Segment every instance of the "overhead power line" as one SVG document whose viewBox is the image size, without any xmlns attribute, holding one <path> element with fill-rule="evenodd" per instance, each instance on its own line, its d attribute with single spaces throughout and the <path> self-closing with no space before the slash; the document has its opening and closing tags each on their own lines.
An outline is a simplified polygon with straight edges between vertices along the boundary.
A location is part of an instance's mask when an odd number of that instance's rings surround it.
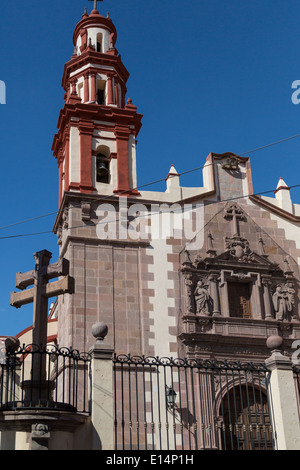
<svg viewBox="0 0 300 470">
<path fill-rule="evenodd" d="M 222 200 L 212 201 L 207 201 L 207 205 L 211 205 L 223 203 L 235 200 L 248 198 L 252 196 L 259 196 L 270 193 L 274 193 L 275 189 L 271 189 L 273 190 L 269 190 L 253 194 L 238 196 Z M 0 240 L 18 238 L 33 236 L 39 235 L 43 235 L 53 233 L 52 229 L 47 231 L 33 232 L 32 233 L 12 235 L 1 237 L 0 236 Z M 72 230 L 80 228 L 86 227 L 86 223 L 72 227 L 68 227 L 68 230 Z M 101 223 L 106 224 L 110 223 L 106 220 L 103 222 L 101 221 L 94 225 L 100 225 Z M 300 184 L 296 184 L 298 185 L 289 186 L 290 189 L 300 187 Z M 143 214 L 142 216 L 139 215 L 132 218 L 135 219 L 145 217 Z M 129 221 L 128 219 L 122 218 L 121 221 Z M 114 222 L 119 222 L 120 220 L 119 218 Z M 164 211 L 165 214 L 169 211 Z M 146 217 L 149 215 L 147 213 Z M 153 215 L 153 213 L 150 214 Z"/>
<path fill-rule="evenodd" d="M 17 222 L 0 227 L 0 230 L 2 230 L 26 223 L 34 221 L 54 215 L 57 215 L 59 211 L 57 210 L 51 212 L 30 218 Z M 300 134 L 296 134 L 296 135 L 288 137 L 257 148 L 250 150 L 246 152 L 240 153 L 236 156 L 242 156 L 250 154 L 284 142 L 300 137 Z M 165 177 L 137 186 L 131 190 L 137 190 L 163 182 L 167 179 Z M 210 163 L 212 164 L 207 164 L 184 171 L 178 174 L 179 177 L 208 167 L 213 165 L 216 163 Z M 12 238 L 32 235 L 30 234 L 22 234 L 20 235 L 15 235 L 4 237 L 0 237 L 0 240 L 7 238 Z M 103 196 L 101 201 L 115 197 L 115 193 L 111 195 Z M 50 233 L 53 231 L 47 231 L 43 232 L 36 232 L 33 234 L 43 234 Z M 127 190 L 119 193 L 119 196 L 123 194 L 127 194 Z M 92 202 L 96 202 L 100 199 L 99 198 L 89 201 Z M 295 185 L 293 186 L 288 186 L 291 188 L 295 188 L 300 185 Z M 271 190 L 266 193 L 275 191 Z M 261 195 L 262 193 L 258 193 Z M 80 207 L 80 205 L 77 206 Z"/>
</svg>

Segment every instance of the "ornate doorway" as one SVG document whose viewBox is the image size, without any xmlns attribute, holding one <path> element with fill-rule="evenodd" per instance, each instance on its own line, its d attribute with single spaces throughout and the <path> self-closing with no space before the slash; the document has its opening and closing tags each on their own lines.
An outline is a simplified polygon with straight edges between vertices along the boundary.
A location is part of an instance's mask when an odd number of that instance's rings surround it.
<svg viewBox="0 0 300 470">
<path fill-rule="evenodd" d="M 221 411 L 223 422 L 222 449 L 234 450 L 273 450 L 270 416 L 267 397 L 260 389 L 254 389 L 246 384 L 238 388 L 233 389 L 225 396 L 221 405 Z"/>
</svg>

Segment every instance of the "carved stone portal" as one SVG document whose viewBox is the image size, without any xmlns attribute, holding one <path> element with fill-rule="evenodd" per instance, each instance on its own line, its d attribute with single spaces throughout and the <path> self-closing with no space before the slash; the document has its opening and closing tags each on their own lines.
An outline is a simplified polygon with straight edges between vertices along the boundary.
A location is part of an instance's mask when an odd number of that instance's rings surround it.
<svg viewBox="0 0 300 470">
<path fill-rule="evenodd" d="M 225 206 L 224 217 L 231 225 L 231 237 L 226 237 L 224 251 L 218 254 L 212 245 L 213 235 L 209 230 L 206 251 L 202 257 L 200 253 L 195 253 L 192 262 L 190 254 L 187 254 L 181 268 L 185 284 L 185 304 L 184 313 L 186 322 L 193 321 L 193 330 L 199 322 L 200 317 L 210 317 L 219 316 L 249 319 L 288 321 L 297 320 L 296 304 L 297 281 L 293 274 L 286 257 L 282 267 L 270 261 L 264 251 L 262 234 L 259 234 L 258 245 L 258 252 L 252 251 L 248 240 L 240 235 L 240 224 L 247 221 L 246 213 L 235 203 L 231 203 Z M 195 321 L 190 315 L 196 315 Z"/>
</svg>

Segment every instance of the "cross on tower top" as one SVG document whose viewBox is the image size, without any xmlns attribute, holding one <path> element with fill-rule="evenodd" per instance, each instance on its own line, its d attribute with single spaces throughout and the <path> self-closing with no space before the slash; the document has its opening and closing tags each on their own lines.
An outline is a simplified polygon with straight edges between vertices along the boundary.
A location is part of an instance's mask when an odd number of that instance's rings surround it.
<svg viewBox="0 0 300 470">
<path fill-rule="evenodd" d="M 90 0 L 88 1 L 93 1 L 94 3 L 94 10 L 97 10 L 97 5 L 98 1 L 104 1 L 102 0 Z"/>
</svg>

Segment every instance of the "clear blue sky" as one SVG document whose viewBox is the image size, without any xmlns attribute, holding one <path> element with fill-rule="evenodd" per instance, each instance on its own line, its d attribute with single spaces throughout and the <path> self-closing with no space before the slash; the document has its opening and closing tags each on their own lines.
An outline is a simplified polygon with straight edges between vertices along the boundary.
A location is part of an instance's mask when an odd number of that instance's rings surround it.
<svg viewBox="0 0 300 470">
<path fill-rule="evenodd" d="M 129 72 L 128 95 L 144 116 L 138 144 L 138 184 L 143 184 L 166 176 L 172 163 L 179 173 L 201 165 L 210 151 L 221 153 L 229 151 L 239 154 L 300 133 L 300 106 L 292 103 L 292 83 L 300 78 L 300 3 L 293 0 L 150 0 L 105 0 L 98 5 L 103 15 L 108 11 L 117 28 L 118 40 L 116 45 Z M 2 227 L 57 211 L 58 194 L 57 167 L 51 149 L 59 112 L 63 104 L 61 81 L 64 63 L 69 60 L 73 52 L 72 33 L 86 6 L 90 12 L 94 3 L 87 0 L 52 0 L 48 2 L 16 0 L 2 2 L 0 24 L 1 56 L 0 79 L 7 84 L 7 105 L 0 105 L 1 200 L 0 237 L 50 231 L 46 234 L 5 239 L 0 238 L 1 269 L 0 296 L 0 335 L 14 335 L 32 323 L 32 305 L 17 310 L 9 305 L 10 292 L 15 289 L 15 273 L 33 269 L 33 252 L 46 248 L 53 253 L 53 262 L 58 258 L 57 238 L 51 232 L 56 215 L 52 215 L 6 228 Z M 288 185 L 300 184 L 300 138 L 251 154 L 255 193 L 274 189 L 281 175 Z M 195 186 L 202 183 L 201 171 L 182 178 L 181 184 Z M 294 189 L 291 194 L 295 202 L 300 203 L 300 189 Z M 148 189 L 163 189 L 160 185 Z"/>
</svg>

